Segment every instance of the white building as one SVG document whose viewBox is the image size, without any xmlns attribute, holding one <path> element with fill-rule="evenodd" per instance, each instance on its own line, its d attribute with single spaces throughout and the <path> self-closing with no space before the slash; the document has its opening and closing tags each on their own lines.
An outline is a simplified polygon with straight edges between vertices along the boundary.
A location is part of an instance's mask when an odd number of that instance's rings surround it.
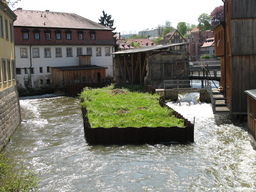
<svg viewBox="0 0 256 192">
<path fill-rule="evenodd" d="M 114 46 L 115 42 L 113 36 L 112 29 L 109 28 L 72 13 L 65 13 L 45 11 L 30 11 L 19 9 L 14 11 L 17 16 L 17 19 L 14 23 L 15 45 L 16 64 L 17 80 L 20 87 L 27 87 L 38 88 L 51 86 L 51 67 L 75 66 L 79 66 L 79 55 L 91 55 L 91 64 L 100 66 L 107 67 L 106 74 L 108 76 L 113 76 L 113 59 L 111 54 L 114 50 Z"/>
</svg>

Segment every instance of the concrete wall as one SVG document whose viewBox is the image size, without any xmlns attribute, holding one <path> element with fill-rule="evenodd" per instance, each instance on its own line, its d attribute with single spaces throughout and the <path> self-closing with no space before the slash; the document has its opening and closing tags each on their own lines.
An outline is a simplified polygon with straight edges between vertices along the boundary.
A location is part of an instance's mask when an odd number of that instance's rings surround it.
<svg viewBox="0 0 256 192">
<path fill-rule="evenodd" d="M 19 100 L 18 94 L 16 86 L 13 86 L 0 92 L 0 151 L 2 150 L 4 146 L 6 146 L 10 139 L 10 137 L 19 125 L 21 121 L 20 109 Z"/>
</svg>

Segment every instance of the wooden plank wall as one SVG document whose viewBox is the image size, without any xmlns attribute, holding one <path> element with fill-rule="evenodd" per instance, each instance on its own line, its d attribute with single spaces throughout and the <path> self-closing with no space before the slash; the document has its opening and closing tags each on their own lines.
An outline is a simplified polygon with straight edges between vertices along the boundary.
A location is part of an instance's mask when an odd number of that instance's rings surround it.
<svg viewBox="0 0 256 192">
<path fill-rule="evenodd" d="M 256 13 L 255 9 L 256 5 L 256 1 L 254 0 L 231 0 L 232 2 L 232 8 L 231 6 L 232 14 L 232 18 L 236 19 L 247 18 L 256 18 Z"/>
<path fill-rule="evenodd" d="M 245 90 L 255 89 L 256 87 L 256 55 L 252 55 L 246 56 L 247 55 L 243 56 L 234 56 L 233 59 L 233 64 L 232 73 L 233 79 L 232 77 L 233 82 L 232 99 L 232 112 L 235 113 L 241 112 L 242 113 L 246 113 L 247 111 L 247 98 L 245 93 Z"/>
<path fill-rule="evenodd" d="M 248 122 L 249 133 L 253 136 L 253 137 L 256 142 L 256 100 L 252 98 L 252 97 L 248 95 Z"/>
</svg>

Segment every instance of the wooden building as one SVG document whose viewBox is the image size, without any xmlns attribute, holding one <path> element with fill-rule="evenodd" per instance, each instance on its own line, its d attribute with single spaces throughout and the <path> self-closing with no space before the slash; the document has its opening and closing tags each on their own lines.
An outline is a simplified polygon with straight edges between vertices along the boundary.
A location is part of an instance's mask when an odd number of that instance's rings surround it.
<svg viewBox="0 0 256 192">
<path fill-rule="evenodd" d="M 247 103 L 248 109 L 247 109 L 248 129 L 249 132 L 253 137 L 256 142 L 256 89 L 252 90 L 247 90 L 246 93 L 248 96 L 247 95 L 248 101 Z"/>
<path fill-rule="evenodd" d="M 79 58 L 79 65 L 75 66 L 71 66 L 53 67 L 51 68 L 52 74 L 52 83 L 55 88 L 64 88 L 68 85 L 73 84 L 85 84 L 83 85 L 90 84 L 95 84 L 103 82 L 105 82 L 106 78 L 106 67 L 99 66 L 95 65 L 91 65 L 91 56 L 89 55 L 80 55 Z"/>
<path fill-rule="evenodd" d="M 256 11 L 255 13 L 256 4 L 255 0 L 249 0 L 245 1 L 237 0 L 224 0 L 225 22 L 214 29 L 215 36 L 215 56 L 220 57 L 221 59 L 221 80 L 220 84 L 223 88 L 223 92 L 229 109 L 231 114 L 236 115 L 247 114 L 247 98 L 244 90 L 256 89 L 256 38 L 255 34 L 256 24 Z"/>
<path fill-rule="evenodd" d="M 164 88 L 164 80 L 178 80 L 186 82 L 189 82 L 189 56 L 187 48 L 187 43 L 179 43 L 173 44 L 161 45 L 146 47 L 135 49 L 126 50 L 113 53 L 114 55 L 114 71 L 116 79 L 116 82 L 120 84 L 124 83 L 137 84 L 143 84 L 150 85 L 154 88 Z M 189 85 L 187 83 L 187 88 Z"/>
</svg>

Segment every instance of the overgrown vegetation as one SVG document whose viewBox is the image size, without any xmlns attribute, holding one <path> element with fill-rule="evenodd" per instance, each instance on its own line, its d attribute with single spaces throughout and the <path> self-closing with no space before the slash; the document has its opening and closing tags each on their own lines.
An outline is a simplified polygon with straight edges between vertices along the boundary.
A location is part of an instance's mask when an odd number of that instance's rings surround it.
<svg viewBox="0 0 256 192">
<path fill-rule="evenodd" d="M 6 158 L 3 154 L 0 154 L 0 191 L 3 192 L 21 192 L 35 191 L 37 186 L 37 179 L 34 174 L 30 171 L 28 171 L 24 168 L 18 168 L 13 164 L 12 164 L 10 160 Z"/>
<path fill-rule="evenodd" d="M 172 115 L 172 111 L 168 108 L 159 106 L 159 95 L 156 94 L 152 95 L 148 93 L 143 93 L 136 91 L 131 91 L 126 88 L 114 88 L 114 86 L 108 86 L 110 87 L 95 89 L 86 89 L 81 93 L 80 97 L 83 101 L 82 106 L 86 108 L 88 113 L 88 117 L 90 124 L 92 128 L 101 127 L 107 128 L 114 127 L 124 128 L 125 127 L 169 127 L 176 126 L 183 127 L 184 125 L 183 120 L 179 119 Z"/>
</svg>

